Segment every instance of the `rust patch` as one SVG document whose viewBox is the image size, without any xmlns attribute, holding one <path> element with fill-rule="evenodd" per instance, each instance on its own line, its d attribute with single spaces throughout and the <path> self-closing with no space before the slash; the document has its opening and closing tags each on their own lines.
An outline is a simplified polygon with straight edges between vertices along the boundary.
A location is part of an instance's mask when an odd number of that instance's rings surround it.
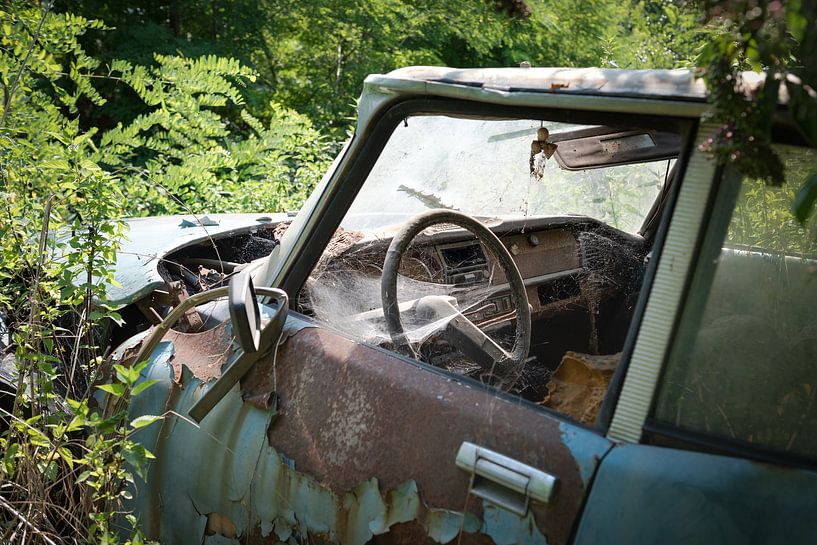
<svg viewBox="0 0 817 545">
<path fill-rule="evenodd" d="M 198 333 L 187 333 L 171 330 L 165 335 L 164 340 L 173 342 L 176 350 L 175 356 L 172 360 L 176 383 L 181 380 L 182 364 L 189 368 L 193 375 L 205 382 L 220 376 L 222 366 L 230 353 L 232 340 L 227 331 L 227 323 L 222 323 L 212 329 Z"/>
<path fill-rule="evenodd" d="M 205 529 L 205 535 L 221 535 L 228 538 L 235 538 L 237 533 L 235 524 L 226 516 L 214 512 L 207 515 L 207 521 Z"/>
<path fill-rule="evenodd" d="M 96 384 L 102 384 L 111 382 L 113 375 L 113 364 L 117 363 L 126 367 L 130 367 L 134 364 L 143 344 L 144 340 L 140 340 L 129 347 L 124 348 L 121 355 L 115 361 L 112 356 L 105 359 L 99 369 L 96 379 Z"/>
<path fill-rule="evenodd" d="M 468 496 L 469 476 L 454 465 L 456 453 L 463 440 L 473 442 L 555 475 L 559 480 L 559 491 L 551 507 L 535 506 L 535 520 L 550 544 L 566 543 L 584 495 L 582 478 L 571 452 L 562 442 L 558 420 L 522 404 L 498 398 L 491 392 L 464 384 L 408 362 L 399 361 L 385 351 L 362 345 L 323 329 L 303 329 L 280 348 L 277 371 L 280 413 L 269 432 L 270 444 L 295 462 L 297 471 L 309 474 L 338 494 L 375 475 L 384 489 L 391 489 L 408 480 L 416 480 L 420 494 L 430 507 L 462 511 Z"/>
<path fill-rule="evenodd" d="M 270 408 L 272 396 L 276 389 L 276 371 L 273 358 L 271 352 L 259 358 L 256 363 L 241 380 L 241 386 L 242 396 L 245 401 L 259 408 L 264 409 Z"/>
</svg>

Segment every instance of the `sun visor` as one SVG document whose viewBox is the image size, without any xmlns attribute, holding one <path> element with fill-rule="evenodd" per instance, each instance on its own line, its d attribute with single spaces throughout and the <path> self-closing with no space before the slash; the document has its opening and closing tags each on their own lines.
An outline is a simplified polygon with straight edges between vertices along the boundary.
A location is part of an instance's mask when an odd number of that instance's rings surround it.
<svg viewBox="0 0 817 545">
<path fill-rule="evenodd" d="M 558 146 L 555 152 L 555 158 L 560 167 L 566 170 L 580 170 L 676 158 L 680 152 L 682 141 L 680 134 L 647 130 L 623 130 L 611 127 L 592 127 L 587 129 L 551 134 L 550 141 Z"/>
</svg>

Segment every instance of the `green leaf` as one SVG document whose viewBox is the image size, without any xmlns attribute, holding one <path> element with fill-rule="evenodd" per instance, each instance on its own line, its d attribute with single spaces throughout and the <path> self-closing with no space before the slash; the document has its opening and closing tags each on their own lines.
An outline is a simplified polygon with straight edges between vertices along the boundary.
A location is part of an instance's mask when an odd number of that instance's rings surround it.
<svg viewBox="0 0 817 545">
<path fill-rule="evenodd" d="M 807 19 L 801 14 L 799 10 L 795 9 L 793 5 L 785 10 L 787 23 L 789 30 L 796 41 L 802 41 L 806 29 L 808 25 Z"/>
<path fill-rule="evenodd" d="M 97 164 L 92 161 L 86 159 L 82 159 L 80 163 L 81 168 L 93 172 L 100 172 L 101 170 Z"/>
<path fill-rule="evenodd" d="M 143 479 L 145 479 L 147 463 L 148 460 L 155 458 L 146 448 L 139 444 L 130 442 L 122 447 L 122 455 L 125 460 L 131 467 L 135 473 Z"/>
<path fill-rule="evenodd" d="M 67 427 L 65 432 L 71 432 L 79 430 L 83 428 L 86 423 L 86 419 L 84 415 L 76 415 L 71 421 Z"/>
<path fill-rule="evenodd" d="M 97 386 L 97 388 L 110 394 L 116 397 L 120 397 L 124 394 L 126 390 L 126 386 L 123 384 L 104 384 Z"/>
<path fill-rule="evenodd" d="M 87 401 L 80 401 L 70 398 L 65 398 L 66 402 L 72 410 L 76 413 L 82 412 L 83 414 L 87 414 Z"/>
<path fill-rule="evenodd" d="M 47 170 L 51 170 L 66 171 L 71 169 L 69 162 L 63 159 L 51 159 L 40 163 L 40 167 Z"/>
<path fill-rule="evenodd" d="M 33 426 L 34 425 L 42 419 L 43 415 L 41 413 L 40 415 L 36 415 L 25 420 L 25 423 L 29 425 L 29 426 Z"/>
<path fill-rule="evenodd" d="M 162 419 L 162 416 L 150 415 L 143 415 L 131 421 L 130 426 L 135 429 L 139 429 L 147 426 L 157 421 L 158 420 Z"/>
<path fill-rule="evenodd" d="M 119 380 L 129 386 L 131 386 L 138 380 L 139 376 L 139 370 L 133 367 L 126 367 L 120 364 L 116 364 L 112 366 L 116 372 L 116 375 Z"/>
<path fill-rule="evenodd" d="M 61 458 L 65 461 L 69 468 L 73 470 L 75 460 L 71 451 L 66 447 L 64 446 L 57 449 L 57 451 Z"/>
<path fill-rule="evenodd" d="M 802 225 L 812 212 L 816 200 L 817 202 L 817 173 L 813 173 L 807 178 L 798 191 L 794 201 L 793 210 L 796 218 Z"/>
<path fill-rule="evenodd" d="M 16 443 L 11 443 L 5 450 L 3 463 L 6 474 L 9 478 L 13 476 L 15 472 L 16 462 L 17 455 L 20 449 L 20 445 Z"/>
<path fill-rule="evenodd" d="M 132 395 L 135 396 L 147 389 L 154 384 L 159 381 L 155 379 L 144 380 L 144 381 L 140 382 L 134 386 L 132 391 Z"/>
<path fill-rule="evenodd" d="M 127 415 L 126 411 L 120 411 L 120 412 L 106 419 L 94 423 L 97 430 L 103 434 L 110 433 L 116 430 L 124 422 Z"/>
</svg>

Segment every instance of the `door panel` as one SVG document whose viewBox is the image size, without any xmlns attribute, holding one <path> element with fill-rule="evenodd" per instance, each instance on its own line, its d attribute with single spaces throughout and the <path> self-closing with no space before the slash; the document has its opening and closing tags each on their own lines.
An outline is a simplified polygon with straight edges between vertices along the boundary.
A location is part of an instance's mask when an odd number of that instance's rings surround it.
<svg viewBox="0 0 817 545">
<path fill-rule="evenodd" d="M 817 542 L 817 525 L 813 519 L 817 509 L 817 473 L 799 469 L 784 468 L 730 457 L 641 445 L 615 447 L 601 463 L 578 529 L 575 545 L 603 543 L 637 543 L 645 545 L 700 544 L 812 544 Z"/>
<path fill-rule="evenodd" d="M 569 425 L 531 405 L 496 396 L 477 385 L 466 384 L 385 351 L 357 343 L 311 324 L 292 312 L 287 321 L 276 364 L 269 353 L 196 425 L 186 415 L 211 385 L 230 352 L 231 336 L 225 327 L 194 335 L 171 331 L 153 353 L 142 376 L 159 382 L 132 400 L 130 418 L 146 414 L 167 415 L 161 421 L 135 432 L 133 438 L 156 455 L 143 478 L 135 478 L 132 506 L 149 537 L 166 545 L 238 543 L 428 543 L 567 544 L 595 467 L 611 446 L 607 440 L 583 428 Z M 470 475 L 456 466 L 455 458 L 463 440 L 488 448 L 557 477 L 557 488 L 549 506 L 535 505 L 521 517 L 469 494 Z M 134 357 L 137 346 L 125 351 Z"/>
<path fill-rule="evenodd" d="M 482 530 L 492 534 L 498 543 L 533 542 L 564 543 L 568 541 L 596 463 L 609 448 L 609 442 L 588 430 L 567 424 L 527 403 L 501 398 L 477 385 L 464 383 L 380 349 L 361 345 L 324 328 L 307 328 L 290 338 L 280 349 L 277 366 L 277 391 L 280 399 L 279 414 L 268 431 L 270 445 L 293 462 L 295 470 L 309 475 L 339 495 L 375 477 L 383 494 L 408 482 L 415 481 L 421 501 L 430 508 L 461 512 L 465 507 L 482 522 Z M 534 528 L 523 519 L 469 496 L 470 475 L 455 465 L 458 448 L 466 440 L 558 477 L 557 491 L 551 506 L 532 505 Z M 258 373 L 270 374 L 272 369 L 257 368 Z M 397 534 L 409 531 L 402 526 Z"/>
</svg>

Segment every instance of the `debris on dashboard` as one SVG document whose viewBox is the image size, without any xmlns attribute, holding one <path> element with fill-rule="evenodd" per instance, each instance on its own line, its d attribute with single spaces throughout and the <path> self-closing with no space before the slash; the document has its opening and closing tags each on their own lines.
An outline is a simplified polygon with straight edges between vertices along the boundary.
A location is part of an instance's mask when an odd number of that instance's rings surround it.
<svg viewBox="0 0 817 545">
<path fill-rule="evenodd" d="M 331 239 L 327 247 L 322 254 L 312 274 L 317 276 L 325 268 L 327 264 L 335 258 L 343 254 L 363 238 L 363 233 L 356 231 L 347 230 L 342 227 L 338 227 Z"/>
<path fill-rule="evenodd" d="M 249 263 L 269 255 L 279 243 L 276 224 L 268 223 L 251 227 L 225 236 L 214 236 L 185 245 L 158 259 L 157 272 L 163 283 L 122 309 L 127 318 L 128 327 L 116 333 L 114 340 L 126 338 L 162 321 L 174 307 L 192 295 L 225 285 L 232 275 L 244 269 Z M 204 305 L 196 309 L 190 309 L 174 327 L 176 331 L 192 333 L 208 330 L 228 318 L 226 306 L 213 303 Z M 219 224 L 207 216 L 195 218 L 197 224 L 185 219 L 182 226 Z"/>
<path fill-rule="evenodd" d="M 183 219 L 179 225 L 179 226 L 183 228 L 203 226 L 218 226 L 219 222 L 206 215 L 205 216 L 197 217 L 194 216 L 194 220 Z"/>
<path fill-rule="evenodd" d="M 213 269 L 209 269 L 203 265 L 198 265 L 198 284 L 202 287 L 202 291 L 206 291 L 212 288 L 216 287 L 222 283 L 224 273 L 233 272 L 237 267 L 233 266 L 231 270 L 227 270 L 227 267 L 222 266 L 224 270 L 221 272 Z M 237 264 L 230 263 L 230 265 L 235 265 Z"/>
<path fill-rule="evenodd" d="M 291 224 L 291 221 L 282 221 L 276 225 L 273 232 L 274 236 L 279 241 L 283 235 Z"/>
<path fill-rule="evenodd" d="M 610 380 L 620 360 L 621 354 L 601 355 L 591 355 L 568 351 L 563 357 L 561 362 L 552 375 L 548 387 L 548 394 L 541 403 L 545 406 L 569 416 L 586 425 L 594 425 Z"/>
</svg>

